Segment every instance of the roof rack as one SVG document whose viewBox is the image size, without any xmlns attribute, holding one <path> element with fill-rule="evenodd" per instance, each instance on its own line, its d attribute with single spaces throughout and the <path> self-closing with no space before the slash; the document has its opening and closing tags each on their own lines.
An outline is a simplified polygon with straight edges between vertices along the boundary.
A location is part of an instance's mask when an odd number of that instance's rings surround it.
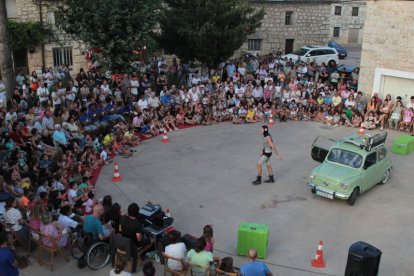
<svg viewBox="0 0 414 276">
<path fill-rule="evenodd" d="M 354 135 L 344 141 L 345 143 L 349 143 L 366 150 L 368 152 L 385 143 L 385 141 L 387 136 L 387 132 L 382 132 L 373 136 L 369 135 L 360 136 L 355 139 L 356 135 Z"/>
</svg>

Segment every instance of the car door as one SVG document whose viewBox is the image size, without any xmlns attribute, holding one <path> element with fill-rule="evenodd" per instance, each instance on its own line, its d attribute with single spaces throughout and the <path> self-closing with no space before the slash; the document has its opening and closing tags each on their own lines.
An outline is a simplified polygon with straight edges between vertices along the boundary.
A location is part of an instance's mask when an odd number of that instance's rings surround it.
<svg viewBox="0 0 414 276">
<path fill-rule="evenodd" d="M 331 148 L 336 142 L 336 141 L 330 138 L 323 136 L 318 136 L 314 141 L 312 144 L 311 152 L 311 156 L 313 160 L 323 163 Z"/>
<path fill-rule="evenodd" d="M 380 168 L 381 171 L 379 172 L 381 175 L 382 176 L 386 170 L 387 170 L 391 167 L 390 160 L 388 156 L 388 153 L 385 147 L 383 146 L 382 146 L 377 149 L 378 154 L 378 160 Z"/>
<path fill-rule="evenodd" d="M 377 150 L 374 150 L 374 151 L 368 154 L 365 159 L 363 167 L 362 178 L 362 183 L 361 192 L 363 192 L 369 189 L 373 186 L 377 184 L 380 180 L 382 176 L 383 175 L 379 173 L 381 170 L 381 162 L 378 162 L 377 157 Z"/>
</svg>

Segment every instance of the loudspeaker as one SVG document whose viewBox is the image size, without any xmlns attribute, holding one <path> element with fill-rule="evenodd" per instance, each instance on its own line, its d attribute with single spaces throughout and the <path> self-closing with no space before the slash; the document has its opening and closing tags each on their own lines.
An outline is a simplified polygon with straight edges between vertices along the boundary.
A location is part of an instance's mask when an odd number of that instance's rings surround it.
<svg viewBox="0 0 414 276">
<path fill-rule="evenodd" d="M 377 276 L 378 274 L 379 266 L 382 253 L 379 249 L 367 243 L 361 241 L 355 243 L 350 246 L 349 250 L 347 263 L 345 272 L 345 276 Z"/>
</svg>

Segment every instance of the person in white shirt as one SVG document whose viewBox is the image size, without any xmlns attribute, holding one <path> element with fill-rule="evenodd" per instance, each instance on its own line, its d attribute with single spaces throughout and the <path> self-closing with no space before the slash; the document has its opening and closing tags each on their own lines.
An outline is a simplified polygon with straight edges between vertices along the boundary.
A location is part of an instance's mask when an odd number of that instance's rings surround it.
<svg viewBox="0 0 414 276">
<path fill-rule="evenodd" d="M 109 85 L 107 81 L 105 80 L 101 86 L 100 85 L 100 89 L 101 93 L 107 95 L 111 95 L 112 93 Z"/>
<path fill-rule="evenodd" d="M 244 62 L 240 64 L 238 68 L 238 73 L 239 71 L 240 75 L 244 77 L 246 73 L 246 65 Z"/>
<path fill-rule="evenodd" d="M 411 96 L 410 98 L 410 102 L 408 103 L 406 107 L 407 109 L 412 108 L 414 109 L 414 96 Z"/>
<path fill-rule="evenodd" d="M 66 102 L 66 107 L 70 108 L 72 104 L 76 97 L 77 91 L 76 87 L 74 86 L 72 81 L 69 81 L 68 86 L 66 89 L 65 93 L 66 97 L 65 104 Z"/>
<path fill-rule="evenodd" d="M 168 233 L 168 238 L 171 243 L 171 244 L 165 247 L 165 254 L 171 257 L 177 258 L 178 259 L 182 259 L 185 257 L 187 250 L 184 243 L 180 242 L 179 243 L 177 242 L 179 237 L 179 235 L 177 231 L 172 231 Z M 167 264 L 169 268 L 173 269 L 174 270 L 181 270 L 182 266 L 181 262 L 169 259 Z"/>
<path fill-rule="evenodd" d="M 47 87 L 47 83 L 45 82 L 38 88 L 36 92 L 40 102 L 43 107 L 45 107 L 49 98 L 49 91 Z"/>
<path fill-rule="evenodd" d="M 52 73 L 49 69 L 45 69 L 47 70 L 43 73 L 43 82 L 47 84 L 53 79 L 53 71 Z"/>
<path fill-rule="evenodd" d="M 10 108 L 5 117 L 6 124 L 9 124 L 13 121 L 14 122 L 16 122 L 18 118 L 17 114 L 14 110 L 13 108 Z"/>
<path fill-rule="evenodd" d="M 194 75 L 194 76 L 191 80 L 192 87 L 193 86 L 197 86 L 200 82 L 201 84 L 201 79 L 198 73 Z"/>
<path fill-rule="evenodd" d="M 76 191 L 78 187 L 77 183 L 75 182 L 71 182 L 69 183 L 70 189 L 69 189 L 67 194 L 68 198 L 68 201 L 70 205 L 70 206 L 74 206 L 74 205 L 78 199 Z"/>
<path fill-rule="evenodd" d="M 130 276 L 133 275 L 129 272 L 125 271 L 125 270 L 127 266 L 127 261 L 125 256 L 121 256 L 117 258 L 116 259 L 115 266 L 116 267 L 111 270 L 110 271 L 109 276 Z"/>
<path fill-rule="evenodd" d="M 138 101 L 137 104 L 141 109 L 142 110 L 147 109 L 148 107 L 148 101 L 146 100 L 144 95 L 141 95 L 141 97 Z"/>
<path fill-rule="evenodd" d="M 60 208 L 60 215 L 58 218 L 58 223 L 63 227 L 67 229 L 67 230 L 74 229 L 78 226 L 78 222 L 71 218 L 72 217 L 74 216 L 71 211 L 71 206 L 69 205 L 65 205 Z"/>
<path fill-rule="evenodd" d="M 51 95 L 54 108 L 56 109 L 60 109 L 61 105 L 61 100 L 59 96 L 60 96 L 59 92 L 57 90 L 56 92 L 57 88 L 55 91 L 53 91 Z"/>
<path fill-rule="evenodd" d="M 196 85 L 193 85 L 189 91 L 188 90 L 188 95 L 189 95 L 192 101 L 193 102 L 195 103 L 199 101 L 199 92 Z"/>
<path fill-rule="evenodd" d="M 155 108 L 158 108 L 160 105 L 161 104 L 159 98 L 155 96 L 155 92 L 151 92 L 151 95 L 149 99 L 148 97 L 148 106 Z"/>
<path fill-rule="evenodd" d="M 263 89 L 258 83 L 253 90 L 253 97 L 257 100 L 261 100 L 261 99 L 263 96 Z"/>
<path fill-rule="evenodd" d="M 138 94 L 139 83 L 138 79 L 136 75 L 132 75 L 132 79 L 130 81 L 131 92 L 136 98 Z"/>
</svg>

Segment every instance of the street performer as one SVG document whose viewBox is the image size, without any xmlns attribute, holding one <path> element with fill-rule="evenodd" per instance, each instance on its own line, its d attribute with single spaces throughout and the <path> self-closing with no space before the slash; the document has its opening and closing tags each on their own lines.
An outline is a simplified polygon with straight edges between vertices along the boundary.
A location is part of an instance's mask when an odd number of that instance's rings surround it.
<svg viewBox="0 0 414 276">
<path fill-rule="evenodd" d="M 269 162 L 269 160 L 271 156 L 273 151 L 274 151 L 277 159 L 281 161 L 281 158 L 274 144 L 271 136 L 268 131 L 268 126 L 264 125 L 260 128 L 264 138 L 263 149 L 262 153 L 257 165 L 257 169 L 258 175 L 256 180 L 252 182 L 253 185 L 257 185 L 261 184 L 262 172 L 262 165 L 266 164 L 266 167 L 269 174 L 269 179 L 268 179 L 263 182 L 268 183 L 275 183 L 274 179 L 273 172 L 271 165 Z"/>
</svg>

